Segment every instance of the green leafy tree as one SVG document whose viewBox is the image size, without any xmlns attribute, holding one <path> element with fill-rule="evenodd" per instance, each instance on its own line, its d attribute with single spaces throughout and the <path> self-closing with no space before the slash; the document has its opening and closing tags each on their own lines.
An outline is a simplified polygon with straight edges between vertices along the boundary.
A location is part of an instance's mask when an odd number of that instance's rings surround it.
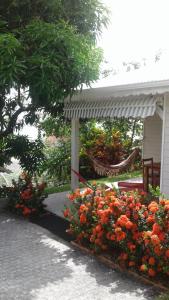
<svg viewBox="0 0 169 300">
<path fill-rule="evenodd" d="M 40 169 L 41 170 L 41 174 L 43 174 L 47 180 L 55 185 L 57 184 L 59 185 L 67 182 L 70 180 L 71 160 L 71 152 L 70 139 L 59 139 L 58 141 L 57 139 L 57 144 L 52 146 L 46 146 L 44 150 L 45 155 L 46 159 L 43 162 Z"/>
<path fill-rule="evenodd" d="M 60 116 L 53 118 L 48 116 L 48 117 L 44 119 L 44 120 L 40 122 L 40 129 L 45 132 L 45 136 L 50 137 L 48 136 L 54 135 L 55 137 L 59 137 L 63 138 L 68 137 L 70 138 L 71 132 L 71 127 L 70 120 L 65 120 L 65 118 L 61 116 Z"/>
<path fill-rule="evenodd" d="M 55 117 L 62 111 L 64 97 L 71 97 L 82 84 L 88 85 L 93 81 L 97 79 L 99 75 L 99 66 L 102 59 L 102 51 L 95 46 L 96 36 L 100 33 L 103 26 L 107 24 L 107 11 L 99 0 L 78 0 L 74 1 L 70 0 L 22 0 L 2 0 L 0 3 L 0 145 L 5 143 L 5 139 L 9 137 L 12 139 L 15 132 L 20 129 L 26 124 L 35 124 L 38 120 L 42 112 L 52 113 Z M 1 148 L 0 151 L 3 152 L 5 148 Z"/>
</svg>

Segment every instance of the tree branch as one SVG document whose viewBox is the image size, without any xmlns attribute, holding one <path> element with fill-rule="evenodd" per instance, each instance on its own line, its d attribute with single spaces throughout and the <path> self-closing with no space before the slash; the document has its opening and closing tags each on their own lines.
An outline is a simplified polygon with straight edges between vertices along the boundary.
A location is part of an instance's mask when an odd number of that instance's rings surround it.
<svg viewBox="0 0 169 300">
<path fill-rule="evenodd" d="M 16 125 L 17 120 L 19 115 L 23 112 L 29 111 L 30 109 L 30 107 L 24 108 L 25 107 L 20 107 L 10 118 L 7 128 L 2 132 L 0 132 L 0 139 L 6 137 L 10 134 L 12 134 Z"/>
</svg>

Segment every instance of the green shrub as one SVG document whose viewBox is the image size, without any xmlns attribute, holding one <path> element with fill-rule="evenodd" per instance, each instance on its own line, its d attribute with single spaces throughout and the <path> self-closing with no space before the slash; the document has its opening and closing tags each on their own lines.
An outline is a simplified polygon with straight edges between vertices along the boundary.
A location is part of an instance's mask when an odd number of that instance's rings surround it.
<svg viewBox="0 0 169 300">
<path fill-rule="evenodd" d="M 46 179 L 53 182 L 55 184 L 59 183 L 60 184 L 66 183 L 70 181 L 71 161 L 71 150 L 70 141 L 69 139 L 65 140 L 64 139 L 60 139 L 55 146 L 46 146 L 45 153 L 46 158 L 42 164 L 41 173 L 43 173 Z"/>
<path fill-rule="evenodd" d="M 156 300 L 169 300 L 169 293 L 165 294 L 162 294 L 155 299 Z"/>
<path fill-rule="evenodd" d="M 28 217 L 32 215 L 38 215 L 44 212 L 45 204 L 44 206 L 43 202 L 47 196 L 44 192 L 46 185 L 44 182 L 40 184 L 37 183 L 33 184 L 30 177 L 25 173 L 22 173 L 17 182 L 13 180 L 13 186 L 11 187 L 3 187 L 1 191 L 2 194 L 7 198 L 8 204 L 8 209 L 13 212 L 19 215 L 21 215 L 25 217 Z"/>
</svg>

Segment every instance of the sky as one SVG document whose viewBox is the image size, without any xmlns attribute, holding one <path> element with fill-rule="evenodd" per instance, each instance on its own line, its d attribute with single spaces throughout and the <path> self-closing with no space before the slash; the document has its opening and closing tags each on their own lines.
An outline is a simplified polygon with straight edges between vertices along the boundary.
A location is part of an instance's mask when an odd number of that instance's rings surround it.
<svg viewBox="0 0 169 300">
<path fill-rule="evenodd" d="M 120 70 L 123 62 L 136 61 L 143 62 L 145 59 L 147 64 L 155 63 L 154 62 L 155 55 L 162 52 L 162 56 L 169 60 L 169 40 L 168 36 L 169 24 L 169 0 L 102 0 L 103 3 L 110 8 L 111 14 L 110 23 L 107 29 L 104 29 L 102 36 L 97 44 L 103 48 L 105 58 L 113 68 Z"/>
<path fill-rule="evenodd" d="M 104 68 L 115 69 L 119 75 L 127 71 L 123 68 L 123 62 L 129 62 L 133 61 L 140 62 L 141 66 L 145 61 L 147 66 L 155 65 L 155 56 L 161 52 L 161 57 L 159 63 L 163 60 L 163 69 L 168 68 L 169 62 L 169 17 L 169 0 L 101 0 L 111 10 L 110 23 L 107 29 L 104 29 L 102 35 L 98 40 L 98 44 L 104 51 L 104 56 L 107 63 Z M 29 126 L 25 126 L 22 133 L 27 135 L 31 138 L 37 137 L 37 130 L 33 127 Z"/>
</svg>

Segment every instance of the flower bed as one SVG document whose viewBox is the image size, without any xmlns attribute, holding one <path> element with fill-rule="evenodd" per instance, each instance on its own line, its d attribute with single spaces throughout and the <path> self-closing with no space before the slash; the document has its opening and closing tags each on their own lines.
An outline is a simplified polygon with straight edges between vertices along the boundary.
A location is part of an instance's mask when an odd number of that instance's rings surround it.
<svg viewBox="0 0 169 300">
<path fill-rule="evenodd" d="M 122 267 L 136 270 L 141 273 L 146 274 L 150 277 L 154 277 L 159 275 L 167 279 L 169 275 L 169 200 L 162 199 L 158 201 L 156 199 L 147 205 L 147 196 L 143 193 L 131 192 L 119 194 L 115 191 L 106 191 L 104 188 L 96 187 L 88 188 L 81 192 L 78 190 L 68 196 L 72 203 L 70 208 L 65 208 L 64 215 L 70 222 L 70 231 L 74 236 L 77 242 L 89 248 L 95 253 L 107 253 Z"/>
<path fill-rule="evenodd" d="M 6 200 L 7 204 L 7 208 L 11 211 L 17 214 L 22 216 L 27 217 L 34 215 L 38 215 L 44 213 L 44 210 L 45 206 L 43 203 L 47 195 L 44 194 L 44 189 L 46 185 L 45 183 L 37 184 L 39 183 L 33 184 L 31 179 L 30 176 L 23 172 L 19 178 L 18 181 L 13 180 L 13 186 L 11 187 L 7 187 L 5 186 L 1 188 L 0 193 Z"/>
</svg>

